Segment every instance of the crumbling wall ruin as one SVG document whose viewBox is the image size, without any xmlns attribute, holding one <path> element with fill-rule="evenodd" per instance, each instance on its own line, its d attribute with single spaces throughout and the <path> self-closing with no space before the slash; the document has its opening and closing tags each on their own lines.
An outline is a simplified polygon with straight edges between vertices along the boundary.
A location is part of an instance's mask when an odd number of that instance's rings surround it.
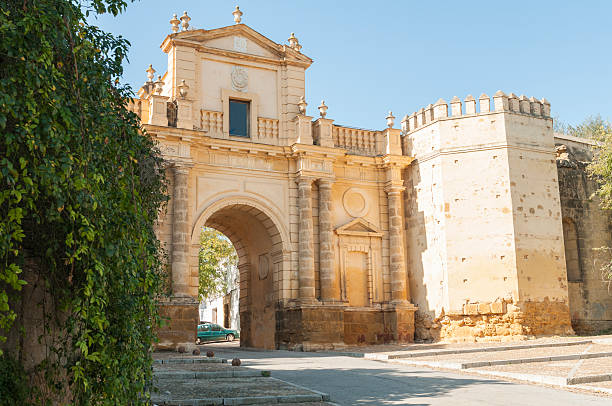
<svg viewBox="0 0 612 406">
<path fill-rule="evenodd" d="M 612 214 L 601 209 L 599 201 L 593 194 L 597 189 L 597 183 L 589 177 L 586 169 L 593 156 L 594 141 L 556 134 L 555 143 L 557 150 L 557 163 L 564 232 L 565 252 L 568 275 L 568 286 L 572 326 L 578 334 L 593 334 L 612 329 L 612 293 L 607 282 L 602 279 L 601 266 L 610 260 L 610 247 L 612 247 Z"/>
</svg>

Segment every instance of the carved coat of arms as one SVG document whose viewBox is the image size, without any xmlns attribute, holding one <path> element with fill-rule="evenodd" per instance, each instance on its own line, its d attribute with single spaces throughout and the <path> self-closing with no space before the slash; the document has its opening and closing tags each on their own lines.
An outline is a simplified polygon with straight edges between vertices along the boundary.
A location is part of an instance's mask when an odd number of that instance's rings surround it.
<svg viewBox="0 0 612 406">
<path fill-rule="evenodd" d="M 242 92 L 246 92 L 248 87 L 248 73 L 246 68 L 239 66 L 234 66 L 231 75 L 232 85 L 233 89 Z"/>
</svg>

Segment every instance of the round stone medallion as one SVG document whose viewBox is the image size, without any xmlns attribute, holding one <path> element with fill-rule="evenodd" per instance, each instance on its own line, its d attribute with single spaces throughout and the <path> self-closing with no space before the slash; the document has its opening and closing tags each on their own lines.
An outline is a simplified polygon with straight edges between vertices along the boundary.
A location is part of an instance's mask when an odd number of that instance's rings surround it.
<svg viewBox="0 0 612 406">
<path fill-rule="evenodd" d="M 350 188 L 343 194 L 343 204 L 344 208 L 348 214 L 352 217 L 362 217 L 366 215 L 369 208 L 367 199 L 362 191 L 358 189 L 354 188 Z"/>
</svg>

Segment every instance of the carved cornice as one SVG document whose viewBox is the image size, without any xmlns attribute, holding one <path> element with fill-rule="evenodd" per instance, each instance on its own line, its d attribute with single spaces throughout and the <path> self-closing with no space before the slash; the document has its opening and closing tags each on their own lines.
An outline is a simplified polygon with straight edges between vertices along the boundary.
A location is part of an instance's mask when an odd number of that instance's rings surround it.
<svg viewBox="0 0 612 406">
<path fill-rule="evenodd" d="M 381 161 L 381 168 L 395 168 L 402 169 L 408 166 L 414 159 L 413 157 L 401 155 L 383 155 Z"/>
<path fill-rule="evenodd" d="M 346 150 L 344 149 L 332 147 L 324 147 L 315 145 L 301 144 L 297 143 L 290 146 L 291 154 L 295 157 L 308 155 L 309 156 L 320 158 L 328 158 L 335 159 L 343 156 L 346 154 Z"/>
</svg>

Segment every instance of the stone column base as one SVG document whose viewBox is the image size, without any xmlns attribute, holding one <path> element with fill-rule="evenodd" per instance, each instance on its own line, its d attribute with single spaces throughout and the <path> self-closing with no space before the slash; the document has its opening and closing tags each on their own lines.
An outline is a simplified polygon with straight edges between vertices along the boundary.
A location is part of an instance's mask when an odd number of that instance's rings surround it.
<svg viewBox="0 0 612 406">
<path fill-rule="evenodd" d="M 184 347 L 186 351 L 190 351 L 195 347 L 195 343 L 197 331 L 197 325 L 199 321 L 199 314 L 198 310 L 199 304 L 196 300 L 190 297 L 171 297 L 167 300 L 159 302 L 158 309 L 161 317 L 166 320 L 164 325 L 157 330 L 159 342 L 154 347 L 159 350 L 177 350 L 180 346 Z"/>
<path fill-rule="evenodd" d="M 278 304 L 276 315 L 277 326 L 275 339 L 277 349 L 289 349 L 316 350 L 329 349 L 344 345 L 344 305 L 325 305 L 315 304 L 311 305 L 303 304 L 286 305 Z"/>
<path fill-rule="evenodd" d="M 393 304 L 371 307 L 348 307 L 345 302 L 309 304 L 297 303 L 279 304 L 277 308 L 276 317 L 277 325 L 275 339 L 277 349 L 312 350 L 319 350 L 341 348 L 347 345 L 364 345 L 403 342 L 413 342 L 415 329 L 414 320 L 414 314 L 417 309 L 414 305 L 407 303 Z"/>
<path fill-rule="evenodd" d="M 414 342 L 415 324 L 415 317 L 414 317 L 417 307 L 409 303 L 403 304 L 391 304 L 383 309 L 384 313 L 385 332 L 387 336 L 387 342 L 395 342 L 410 343 Z"/>
</svg>

